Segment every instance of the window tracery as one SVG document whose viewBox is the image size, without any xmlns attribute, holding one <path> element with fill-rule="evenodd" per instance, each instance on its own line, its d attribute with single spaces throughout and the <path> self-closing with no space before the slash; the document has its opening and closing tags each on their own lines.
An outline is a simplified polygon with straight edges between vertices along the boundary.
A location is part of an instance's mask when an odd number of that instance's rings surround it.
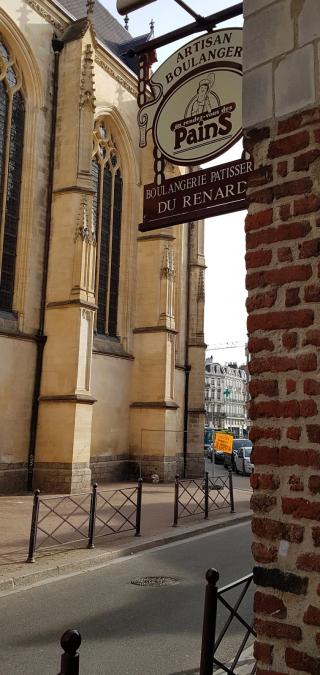
<svg viewBox="0 0 320 675">
<path fill-rule="evenodd" d="M 12 311 L 14 290 L 17 240 L 18 232 L 21 180 L 25 113 L 24 97 L 21 90 L 22 84 L 21 72 L 15 60 L 8 47 L 0 34 L 0 276 L 0 310 Z"/>
<path fill-rule="evenodd" d="M 117 323 L 119 283 L 122 202 L 123 185 L 120 158 L 117 148 L 112 136 L 106 119 L 99 119 L 95 125 L 94 134 L 94 145 L 92 167 L 92 178 L 95 195 L 93 202 L 94 219 L 98 245 L 96 284 L 96 296 L 98 306 L 96 324 L 98 334 L 106 334 L 113 337 L 117 337 Z"/>
</svg>

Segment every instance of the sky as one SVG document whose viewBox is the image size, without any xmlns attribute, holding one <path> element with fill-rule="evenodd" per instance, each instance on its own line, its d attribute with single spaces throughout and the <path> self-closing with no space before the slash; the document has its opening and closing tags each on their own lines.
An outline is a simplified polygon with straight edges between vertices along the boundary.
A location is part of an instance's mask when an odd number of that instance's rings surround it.
<svg viewBox="0 0 320 675">
<path fill-rule="evenodd" d="M 207 355 L 222 363 L 231 361 L 240 364 L 245 363 L 244 345 L 247 339 L 245 302 L 246 298 L 245 283 L 245 244 L 244 225 L 245 211 L 205 220 L 206 291 L 205 316 L 205 340 L 208 346 Z M 157 0 L 149 5 L 129 14 L 129 31 L 134 36 L 147 33 L 151 19 L 155 22 L 155 36 L 157 37 L 193 21 L 191 16 L 172 0 Z M 187 4 L 196 12 L 205 16 L 236 4 L 235 0 L 186 0 Z M 187 43 L 194 36 L 190 36 L 157 50 L 158 65 L 183 44 Z M 221 164 L 241 156 L 243 142 L 239 142 L 228 151 L 211 163 Z M 122 23 L 125 19 L 117 13 L 116 0 L 100 0 L 111 13 Z M 219 29 L 226 26 L 242 26 L 242 17 L 240 16 L 220 25 Z M 233 345 L 226 350 L 226 345 Z M 209 162 L 205 167 L 211 166 Z"/>
</svg>

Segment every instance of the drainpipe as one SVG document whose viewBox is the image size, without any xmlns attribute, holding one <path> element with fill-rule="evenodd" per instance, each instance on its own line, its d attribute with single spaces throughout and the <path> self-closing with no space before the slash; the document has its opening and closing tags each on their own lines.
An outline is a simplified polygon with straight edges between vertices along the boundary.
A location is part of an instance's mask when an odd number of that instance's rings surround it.
<svg viewBox="0 0 320 675">
<path fill-rule="evenodd" d="M 52 41 L 52 46 L 54 54 L 53 83 L 52 110 L 49 155 L 47 200 L 45 234 L 43 261 L 43 272 L 40 307 L 39 326 L 37 337 L 37 348 L 35 372 L 31 415 L 28 460 L 27 489 L 32 491 L 33 483 L 33 474 L 35 459 L 35 451 L 39 406 L 39 401 L 43 361 L 43 355 L 46 342 L 46 337 L 44 333 L 45 313 L 47 288 L 49 254 L 51 230 L 51 219 L 55 148 L 58 94 L 59 64 L 60 54 L 64 46 L 63 42 L 55 36 Z"/>
<path fill-rule="evenodd" d="M 185 380 L 184 403 L 184 423 L 183 446 L 183 478 L 186 478 L 187 460 L 188 430 L 188 417 L 189 395 L 189 379 L 191 368 L 189 361 L 189 332 L 190 310 L 190 296 L 191 274 L 190 258 L 191 238 L 191 229 L 194 223 L 190 222 L 187 226 L 188 227 L 187 246 L 187 288 L 186 301 L 187 305 L 186 310 L 185 335 Z"/>
</svg>

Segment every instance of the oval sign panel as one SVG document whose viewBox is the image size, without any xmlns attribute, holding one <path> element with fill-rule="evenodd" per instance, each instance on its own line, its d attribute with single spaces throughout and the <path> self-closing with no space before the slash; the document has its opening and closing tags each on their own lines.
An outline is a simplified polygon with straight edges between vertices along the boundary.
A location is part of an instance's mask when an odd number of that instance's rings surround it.
<svg viewBox="0 0 320 675">
<path fill-rule="evenodd" d="M 154 143 L 163 155 L 174 164 L 183 165 L 196 165 L 205 163 L 220 155 L 238 141 L 242 134 L 242 28 L 235 28 L 214 31 L 205 36 L 193 40 L 169 57 L 152 76 L 150 83 L 154 99 L 141 108 L 139 115 L 140 133 L 143 127 L 152 128 Z"/>
</svg>

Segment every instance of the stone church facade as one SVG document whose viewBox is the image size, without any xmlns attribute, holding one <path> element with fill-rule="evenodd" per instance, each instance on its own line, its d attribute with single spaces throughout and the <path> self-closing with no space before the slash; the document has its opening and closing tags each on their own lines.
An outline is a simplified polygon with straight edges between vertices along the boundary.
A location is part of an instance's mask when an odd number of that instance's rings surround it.
<svg viewBox="0 0 320 675">
<path fill-rule="evenodd" d="M 137 112 L 137 64 L 124 55 L 135 40 L 100 4 L 78 0 L 3 0 L 0 9 L 0 376 L 0 492 L 34 488 L 52 492 L 67 492 L 88 488 L 92 480 L 105 481 L 158 473 L 162 480 L 172 479 L 177 470 L 188 475 L 200 475 L 203 470 L 204 388 L 204 338 L 203 333 L 204 283 L 203 222 L 141 234 L 137 228 L 142 219 L 142 185 L 153 181 L 153 148 L 141 151 L 138 145 Z M 167 165 L 167 176 L 178 170 Z"/>
</svg>

